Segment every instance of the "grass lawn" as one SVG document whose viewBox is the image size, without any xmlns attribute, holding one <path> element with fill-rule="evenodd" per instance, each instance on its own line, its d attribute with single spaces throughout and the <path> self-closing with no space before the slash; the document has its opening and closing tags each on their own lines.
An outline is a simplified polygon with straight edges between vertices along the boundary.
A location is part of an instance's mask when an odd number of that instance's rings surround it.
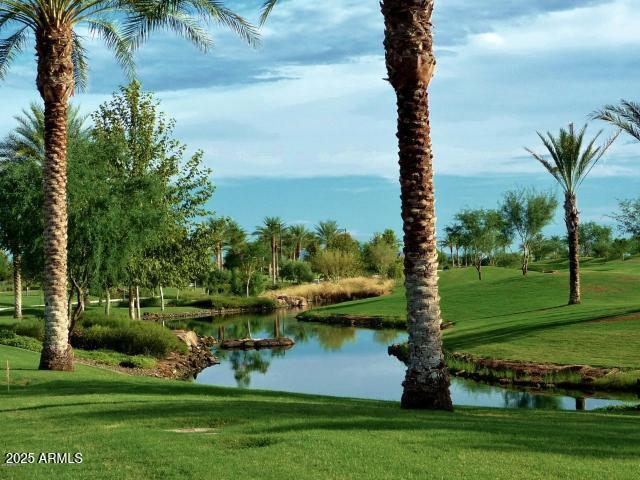
<svg viewBox="0 0 640 480">
<path fill-rule="evenodd" d="M 569 364 L 574 363 L 631 368 L 640 368 L 638 349 L 640 340 L 640 260 L 635 259 L 622 262 L 609 262 L 584 269 L 582 273 L 583 304 L 566 307 L 568 292 L 568 276 L 567 272 L 547 273 L 530 272 L 526 278 L 516 269 L 484 268 L 483 281 L 478 281 L 475 270 L 470 268 L 443 271 L 439 277 L 443 320 L 456 322 L 454 327 L 444 331 L 445 347 L 450 350 L 497 358 Z M 313 310 L 316 315 L 346 314 L 350 315 L 406 317 L 404 290 L 398 287 L 390 296 L 343 303 Z"/>
<path fill-rule="evenodd" d="M 457 479 L 635 478 L 640 468 L 636 445 L 640 444 L 640 416 L 634 413 L 608 413 L 458 408 L 455 413 L 401 411 L 397 403 L 344 399 L 210 387 L 174 381 L 133 377 L 79 365 L 75 373 L 36 371 L 38 354 L 0 345 L 0 362 L 11 361 L 13 386 L 10 392 L 0 388 L 0 444 L 2 452 L 83 452 L 82 465 L 40 465 L 0 466 L 0 478 L 22 479 L 59 478 L 170 479 L 174 478 L 259 479 L 306 478 L 328 479 L 437 478 Z M 208 433 L 176 433 L 171 429 L 210 428 Z"/>
</svg>

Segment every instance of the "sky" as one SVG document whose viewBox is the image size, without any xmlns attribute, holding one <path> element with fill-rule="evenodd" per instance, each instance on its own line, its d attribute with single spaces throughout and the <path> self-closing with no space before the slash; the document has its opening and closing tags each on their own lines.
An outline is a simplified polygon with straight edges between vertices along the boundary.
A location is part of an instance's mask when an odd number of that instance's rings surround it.
<svg viewBox="0 0 640 480">
<path fill-rule="evenodd" d="M 281 0 L 263 30 L 261 46 L 253 50 L 221 26 L 211 26 L 216 48 L 206 56 L 180 38 L 159 32 L 137 53 L 138 72 L 144 88 L 158 93 L 164 111 L 177 120 L 176 136 L 193 150 L 203 149 L 217 188 L 210 207 L 219 214 L 235 216 L 249 231 L 267 215 L 280 215 L 286 222 L 313 225 L 323 219 L 334 218 L 361 240 L 389 226 L 400 231 L 395 99 L 386 77 L 382 47 L 383 21 L 377 0 Z M 622 99 L 639 100 L 636 90 L 640 82 L 640 35 L 636 34 L 640 18 L 637 0 L 437 0 L 434 20 L 437 67 L 430 89 L 430 99 L 439 228 L 451 221 L 456 211 L 466 207 L 495 207 L 504 191 L 518 186 L 561 192 L 538 163 L 525 153 L 524 146 L 543 149 L 535 131 L 555 131 L 571 122 L 584 124 L 593 110 Z M 622 136 L 583 185 L 579 202 L 583 218 L 608 223 L 619 199 L 638 196 L 640 146 Z M 13 116 L 36 98 L 34 56 L 30 53 L 22 55 L 0 89 L 0 136 L 14 126 Z M 126 80 L 108 52 L 96 39 L 87 38 L 91 66 L 89 90 L 73 99 L 87 113 L 93 110 Z M 255 22 L 262 0 L 228 0 L 226 4 Z M 563 226 L 560 211 L 547 233 L 561 233 Z M 594 134 L 603 127 L 605 136 L 612 132 L 596 121 L 588 130 Z"/>
</svg>

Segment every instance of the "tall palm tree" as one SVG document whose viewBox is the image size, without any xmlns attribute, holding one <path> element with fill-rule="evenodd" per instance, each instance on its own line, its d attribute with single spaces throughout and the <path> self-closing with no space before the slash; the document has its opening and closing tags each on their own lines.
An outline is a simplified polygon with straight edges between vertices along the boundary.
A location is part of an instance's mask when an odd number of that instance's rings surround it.
<svg viewBox="0 0 640 480">
<path fill-rule="evenodd" d="M 44 176 L 44 249 L 45 335 L 40 364 L 40 369 L 73 370 L 73 352 L 68 342 L 67 287 L 67 125 L 68 100 L 74 91 L 85 86 L 87 78 L 87 62 L 81 36 L 77 32 L 79 27 L 84 26 L 102 38 L 129 75 L 133 75 L 132 51 L 156 29 L 168 29 L 180 34 L 205 51 L 211 47 L 211 40 L 204 26 L 204 21 L 209 18 L 229 27 L 251 44 L 257 42 L 256 30 L 241 17 L 217 2 L 210 0 L 37 0 L 0 0 L 0 33 L 4 36 L 0 43 L 0 79 L 4 78 L 15 57 L 24 50 L 30 35 L 34 35 L 37 55 L 37 88 L 44 102 L 45 149 Z"/>
<path fill-rule="evenodd" d="M 299 260 L 301 255 L 302 250 L 311 236 L 311 232 L 303 225 L 299 224 L 290 226 L 288 230 L 291 238 L 291 240 L 294 244 L 294 260 Z"/>
<path fill-rule="evenodd" d="M 566 130 L 561 128 L 557 138 L 549 132 L 545 135 L 537 132 L 550 156 L 551 160 L 526 147 L 526 150 L 545 167 L 561 186 L 565 194 L 564 208 L 565 212 L 565 221 L 569 242 L 570 287 L 569 304 L 579 304 L 581 300 L 579 266 L 579 213 L 577 205 L 577 190 L 592 169 L 606 152 L 616 138 L 617 134 L 597 147 L 596 142 L 603 131 L 601 131 L 589 142 L 585 144 L 584 139 L 586 131 L 586 125 L 577 132 L 571 123 Z"/>
<path fill-rule="evenodd" d="M 335 220 L 326 220 L 318 223 L 315 228 L 315 235 L 321 245 L 322 245 L 326 248 L 330 248 L 333 244 L 339 235 L 341 230 L 338 224 Z"/>
<path fill-rule="evenodd" d="M 22 114 L 14 117 L 18 125 L 0 143 L 0 176 L 4 182 L 3 193 L 15 196 L 14 201 L 8 200 L 8 206 L 0 214 L 0 242 L 7 245 L 12 255 L 14 282 L 14 318 L 22 318 L 21 286 L 23 257 L 26 243 L 40 232 L 36 231 L 40 223 L 32 218 L 21 220 L 28 215 L 33 215 L 33 211 L 41 203 L 40 192 L 35 192 L 23 183 L 28 178 L 29 183 L 34 182 L 34 175 L 41 169 L 44 162 L 44 109 L 33 102 L 28 109 L 22 111 Z M 88 130 L 83 126 L 86 118 L 79 113 L 79 108 L 71 107 L 68 113 L 67 130 L 71 139 L 80 140 L 88 135 Z"/>
<path fill-rule="evenodd" d="M 440 329 L 441 319 L 439 301 L 437 267 L 438 269 L 435 215 L 435 204 L 427 90 L 435 68 L 431 22 L 434 0 L 382 0 L 381 7 L 385 22 L 384 46 L 388 78 L 397 96 L 399 155 L 401 197 L 404 238 L 404 263 L 407 304 L 407 322 L 409 337 L 409 358 L 401 404 L 403 408 L 423 408 L 452 410 L 449 375 L 444 359 Z"/>
<path fill-rule="evenodd" d="M 263 225 L 257 226 L 254 235 L 257 235 L 270 244 L 271 252 L 271 257 L 270 274 L 274 286 L 278 278 L 278 255 L 279 243 L 283 233 L 287 227 L 280 217 L 264 217 Z"/>
<path fill-rule="evenodd" d="M 594 112 L 591 116 L 593 118 L 605 121 L 625 132 L 636 140 L 640 142 L 640 103 L 625 100 L 621 100 L 620 105 L 606 105 L 601 110 Z"/>
</svg>

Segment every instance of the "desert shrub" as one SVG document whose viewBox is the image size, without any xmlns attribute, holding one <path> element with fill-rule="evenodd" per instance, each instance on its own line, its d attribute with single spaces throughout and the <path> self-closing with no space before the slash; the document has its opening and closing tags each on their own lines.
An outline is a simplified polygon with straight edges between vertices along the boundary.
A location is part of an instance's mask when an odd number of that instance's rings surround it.
<svg viewBox="0 0 640 480">
<path fill-rule="evenodd" d="M 178 340 L 171 331 L 159 325 L 139 322 L 132 322 L 127 326 L 113 327 L 95 324 L 87 328 L 81 328 L 76 330 L 71 338 L 72 346 L 87 350 L 99 350 L 103 349 L 112 350 L 129 355 L 147 355 L 159 358 L 163 358 L 173 351 L 185 353 L 187 349 L 186 345 Z"/>
<path fill-rule="evenodd" d="M 274 299 L 281 295 L 303 297 L 312 302 L 319 303 L 333 303 L 356 299 L 374 297 L 390 293 L 395 285 L 394 280 L 363 277 L 356 277 L 344 279 L 336 282 L 324 282 L 317 284 L 308 284 L 290 287 L 278 290 L 265 292 L 264 297 Z"/>
</svg>

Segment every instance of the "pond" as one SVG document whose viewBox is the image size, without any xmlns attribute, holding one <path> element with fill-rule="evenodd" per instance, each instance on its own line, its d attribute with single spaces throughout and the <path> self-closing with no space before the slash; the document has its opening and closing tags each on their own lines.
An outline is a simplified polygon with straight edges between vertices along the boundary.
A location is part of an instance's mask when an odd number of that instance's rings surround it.
<svg viewBox="0 0 640 480">
<path fill-rule="evenodd" d="M 171 322 L 166 326 L 191 329 L 202 335 L 218 336 L 223 325 L 225 338 L 272 338 L 276 329 L 283 335 L 291 338 L 297 343 L 289 349 L 239 350 L 234 351 L 213 349 L 221 363 L 203 370 L 196 378 L 196 383 L 347 397 L 388 400 L 400 400 L 405 367 L 397 358 L 387 355 L 387 346 L 406 340 L 406 333 L 399 330 L 373 330 L 360 328 L 335 326 L 297 321 L 291 311 L 260 315 L 240 315 Z M 632 395 L 610 396 L 606 394 L 594 396 L 576 393 L 570 395 L 565 392 L 536 392 L 499 387 L 452 377 L 451 393 L 454 404 L 510 408 L 591 409 L 634 402 L 637 398 Z"/>
</svg>

